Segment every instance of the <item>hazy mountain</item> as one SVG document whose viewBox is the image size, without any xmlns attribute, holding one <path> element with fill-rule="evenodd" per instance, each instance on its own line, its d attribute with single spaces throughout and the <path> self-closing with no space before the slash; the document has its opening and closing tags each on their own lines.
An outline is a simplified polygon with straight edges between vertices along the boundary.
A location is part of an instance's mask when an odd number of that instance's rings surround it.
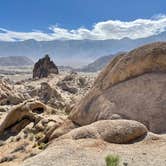
<svg viewBox="0 0 166 166">
<path fill-rule="evenodd" d="M 5 57 L 0 57 L 0 66 L 30 66 L 34 64 L 34 63 L 30 58 L 23 56 L 9 56 Z"/>
<path fill-rule="evenodd" d="M 12 42 L 0 42 L 0 56 L 26 56 L 36 61 L 39 57 L 43 57 L 46 54 L 50 54 L 52 58 L 55 62 L 58 65 L 62 65 L 75 67 L 79 67 L 85 65 L 86 65 L 92 62 L 96 59 L 101 57 L 101 56 L 113 54 L 117 52 L 124 51 L 128 51 L 141 45 L 148 43 L 159 41 L 166 41 L 166 32 L 150 37 L 132 40 L 133 39 L 126 38 L 119 40 L 65 40 L 43 41 L 39 41 L 31 40 Z"/>
<path fill-rule="evenodd" d="M 121 54 L 120 53 L 116 54 L 107 56 L 104 56 L 99 58 L 93 62 L 81 68 L 77 69 L 77 71 L 86 72 L 96 72 L 103 69 L 111 60 L 113 57 L 119 55 L 117 54 Z"/>
<path fill-rule="evenodd" d="M 87 72 L 96 72 L 100 70 L 106 66 L 110 61 L 112 59 L 113 55 L 108 55 L 110 56 L 104 56 L 100 58 L 99 58 L 93 62 L 87 65 L 82 68 L 78 69 L 78 71 Z"/>
</svg>

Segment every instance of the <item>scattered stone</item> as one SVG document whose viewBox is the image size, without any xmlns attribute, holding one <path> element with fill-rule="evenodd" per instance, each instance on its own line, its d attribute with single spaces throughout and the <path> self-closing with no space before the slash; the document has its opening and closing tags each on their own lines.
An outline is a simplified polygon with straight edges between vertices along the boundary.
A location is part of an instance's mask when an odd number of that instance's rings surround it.
<svg viewBox="0 0 166 166">
<path fill-rule="evenodd" d="M 67 91 L 73 94 L 76 94 L 78 91 L 78 89 L 74 87 L 70 87 L 67 83 L 62 81 L 63 82 L 60 82 L 56 85 L 59 86 L 62 90 Z"/>
</svg>

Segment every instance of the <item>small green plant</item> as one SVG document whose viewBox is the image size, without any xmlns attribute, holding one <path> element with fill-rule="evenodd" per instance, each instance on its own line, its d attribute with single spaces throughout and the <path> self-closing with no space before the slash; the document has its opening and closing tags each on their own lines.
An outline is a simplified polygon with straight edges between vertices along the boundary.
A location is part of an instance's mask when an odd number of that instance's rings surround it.
<svg viewBox="0 0 166 166">
<path fill-rule="evenodd" d="M 109 155 L 105 158 L 106 164 L 108 166 L 119 166 L 119 160 L 120 162 L 119 156 L 115 155 Z"/>
</svg>

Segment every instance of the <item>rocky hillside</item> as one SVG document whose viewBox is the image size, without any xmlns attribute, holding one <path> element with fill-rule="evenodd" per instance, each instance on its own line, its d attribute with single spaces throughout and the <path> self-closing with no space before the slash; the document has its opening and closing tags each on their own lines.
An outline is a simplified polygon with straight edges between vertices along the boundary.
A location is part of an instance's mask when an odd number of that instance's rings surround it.
<svg viewBox="0 0 166 166">
<path fill-rule="evenodd" d="M 5 57 L 0 57 L 0 66 L 19 66 L 17 67 L 22 66 L 31 66 L 35 63 L 29 58 L 24 56 L 9 56 Z"/>
<path fill-rule="evenodd" d="M 109 162 L 115 162 L 121 166 L 166 166 L 166 128 L 165 124 L 166 114 L 165 110 L 166 88 L 166 42 L 159 42 L 146 45 L 133 50 L 128 53 L 122 53 L 115 57 L 100 74 L 96 77 L 95 73 L 87 73 L 65 72 L 59 71 L 59 74 L 49 74 L 47 77 L 24 80 L 14 83 L 1 77 L 0 88 L 1 86 L 0 121 L 0 166 L 55 166 L 86 166 L 105 166 Z"/>
</svg>

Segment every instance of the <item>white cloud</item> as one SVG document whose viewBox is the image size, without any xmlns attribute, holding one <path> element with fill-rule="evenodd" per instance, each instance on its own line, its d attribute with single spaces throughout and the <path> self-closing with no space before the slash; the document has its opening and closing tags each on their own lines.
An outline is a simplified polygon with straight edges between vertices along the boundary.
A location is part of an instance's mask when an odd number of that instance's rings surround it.
<svg viewBox="0 0 166 166">
<path fill-rule="evenodd" d="M 21 40 L 34 39 L 38 41 L 47 41 L 59 39 L 80 39 L 78 40 L 87 39 L 97 40 L 116 39 L 121 39 L 125 37 L 128 37 L 132 39 L 141 38 L 151 36 L 162 32 L 166 30 L 166 15 L 157 15 L 149 19 L 139 19 L 132 21 L 126 22 L 118 20 L 107 20 L 109 21 L 100 22 L 95 24 L 92 29 L 81 28 L 73 30 L 64 29 L 57 26 L 53 26 L 49 27 L 50 33 L 43 32 L 38 30 L 30 32 L 16 32 L 0 28 L 0 40 L 3 41 L 12 41 Z"/>
</svg>

